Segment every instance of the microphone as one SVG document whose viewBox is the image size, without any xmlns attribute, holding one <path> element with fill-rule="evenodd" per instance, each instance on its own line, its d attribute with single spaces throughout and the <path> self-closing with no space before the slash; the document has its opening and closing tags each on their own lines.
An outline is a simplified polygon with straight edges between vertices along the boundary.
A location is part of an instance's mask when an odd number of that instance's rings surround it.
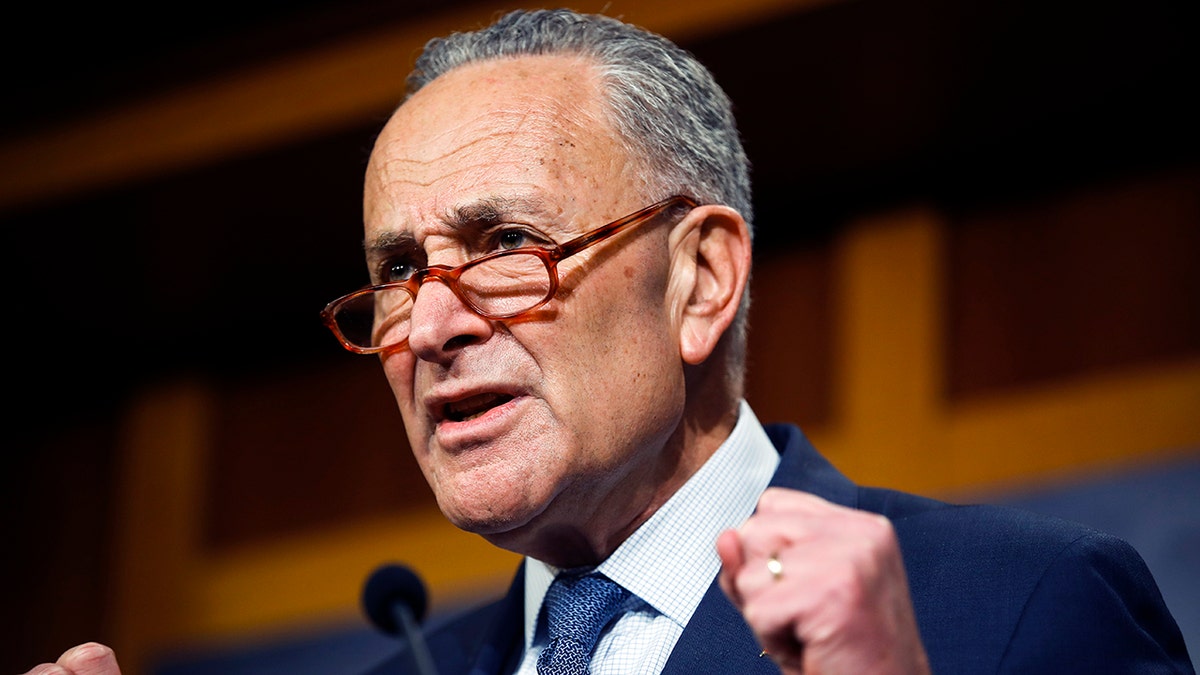
<svg viewBox="0 0 1200 675">
<path fill-rule="evenodd" d="M 361 600 L 364 611 L 374 626 L 385 634 L 404 637 L 409 644 L 418 672 L 422 675 L 438 675 L 418 623 L 423 619 L 427 608 L 427 596 L 423 581 L 409 568 L 399 564 L 391 563 L 382 565 L 372 572 L 364 586 Z"/>
</svg>

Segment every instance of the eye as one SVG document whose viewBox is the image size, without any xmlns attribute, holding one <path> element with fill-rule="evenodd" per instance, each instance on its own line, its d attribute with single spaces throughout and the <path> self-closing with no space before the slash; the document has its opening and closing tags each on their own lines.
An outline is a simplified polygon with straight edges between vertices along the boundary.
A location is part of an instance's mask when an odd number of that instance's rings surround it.
<svg viewBox="0 0 1200 675">
<path fill-rule="evenodd" d="M 380 266 L 380 283 L 388 283 L 406 281 L 418 270 L 417 266 L 408 261 L 400 259 L 395 259 L 382 262 Z"/>
<path fill-rule="evenodd" d="M 503 251 L 510 251 L 530 244 L 530 239 L 528 234 L 520 229 L 505 229 L 505 231 L 496 235 L 496 248 Z"/>
<path fill-rule="evenodd" d="M 530 235 L 527 231 L 515 229 L 510 229 L 499 232 L 494 239 L 496 248 L 502 250 L 510 250 L 535 245 L 539 243 L 534 237 Z"/>
</svg>

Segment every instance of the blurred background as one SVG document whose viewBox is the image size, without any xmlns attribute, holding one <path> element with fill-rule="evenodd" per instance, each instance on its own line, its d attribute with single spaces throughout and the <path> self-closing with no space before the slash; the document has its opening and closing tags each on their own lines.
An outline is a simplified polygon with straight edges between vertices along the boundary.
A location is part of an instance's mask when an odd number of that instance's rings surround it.
<svg viewBox="0 0 1200 675">
<path fill-rule="evenodd" d="M 0 225 L 8 284 L 3 513 L 5 546 L 1 672 L 19 672 L 86 639 L 115 645 L 127 675 L 354 673 L 382 658 L 394 645 L 371 632 L 358 609 L 359 587 L 372 568 L 388 559 L 408 562 L 427 580 L 435 615 L 502 591 L 517 559 L 445 524 L 408 453 L 401 423 L 376 361 L 342 351 L 316 316 L 325 302 L 362 284 L 360 182 L 373 136 L 399 100 L 409 66 L 428 37 L 481 25 L 513 4 L 441 0 L 218 2 L 200 6 L 18 5 L 3 27 L 4 106 L 0 106 Z M 1149 562 L 1195 656 L 1200 649 L 1200 245 L 1200 150 L 1195 2 L 1091 0 L 596 0 L 572 5 L 621 17 L 672 37 L 708 64 L 735 101 L 756 183 L 757 245 L 748 397 L 763 421 L 798 421 L 835 464 L 856 480 L 954 499 L 1011 503 L 1085 522 L 1128 538 Z"/>
</svg>

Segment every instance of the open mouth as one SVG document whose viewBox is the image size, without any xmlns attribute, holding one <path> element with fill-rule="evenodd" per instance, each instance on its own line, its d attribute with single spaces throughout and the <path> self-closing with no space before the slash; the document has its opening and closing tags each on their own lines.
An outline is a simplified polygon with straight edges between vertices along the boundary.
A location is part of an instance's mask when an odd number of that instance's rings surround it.
<svg viewBox="0 0 1200 675">
<path fill-rule="evenodd" d="M 490 410 L 513 399 L 513 396 L 499 393 L 484 393 L 448 403 L 444 407 L 443 412 L 445 419 L 455 422 L 460 422 L 472 420 L 484 414 Z"/>
</svg>

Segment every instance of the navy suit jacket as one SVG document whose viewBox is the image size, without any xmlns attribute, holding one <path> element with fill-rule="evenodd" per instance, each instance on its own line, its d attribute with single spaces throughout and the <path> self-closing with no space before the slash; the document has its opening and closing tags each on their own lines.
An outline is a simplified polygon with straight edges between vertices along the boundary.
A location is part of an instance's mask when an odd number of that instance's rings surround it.
<svg viewBox="0 0 1200 675">
<path fill-rule="evenodd" d="M 774 425 L 766 428 L 782 459 L 771 485 L 811 492 L 831 502 L 888 516 L 900 543 L 922 640 L 934 674 L 1013 673 L 1195 673 L 1180 632 L 1142 558 L 1124 541 L 1076 524 L 995 506 L 957 506 L 890 490 L 858 487 L 823 459 L 794 425 Z M 428 644 L 441 675 L 500 675 L 515 670 L 523 651 L 523 566 L 506 595 L 497 602 L 426 628 Z M 664 675 L 779 673 L 777 667 L 761 654 L 755 637 L 714 580 L 665 665 Z M 404 650 L 368 674 L 416 673 L 411 656 Z"/>
</svg>

